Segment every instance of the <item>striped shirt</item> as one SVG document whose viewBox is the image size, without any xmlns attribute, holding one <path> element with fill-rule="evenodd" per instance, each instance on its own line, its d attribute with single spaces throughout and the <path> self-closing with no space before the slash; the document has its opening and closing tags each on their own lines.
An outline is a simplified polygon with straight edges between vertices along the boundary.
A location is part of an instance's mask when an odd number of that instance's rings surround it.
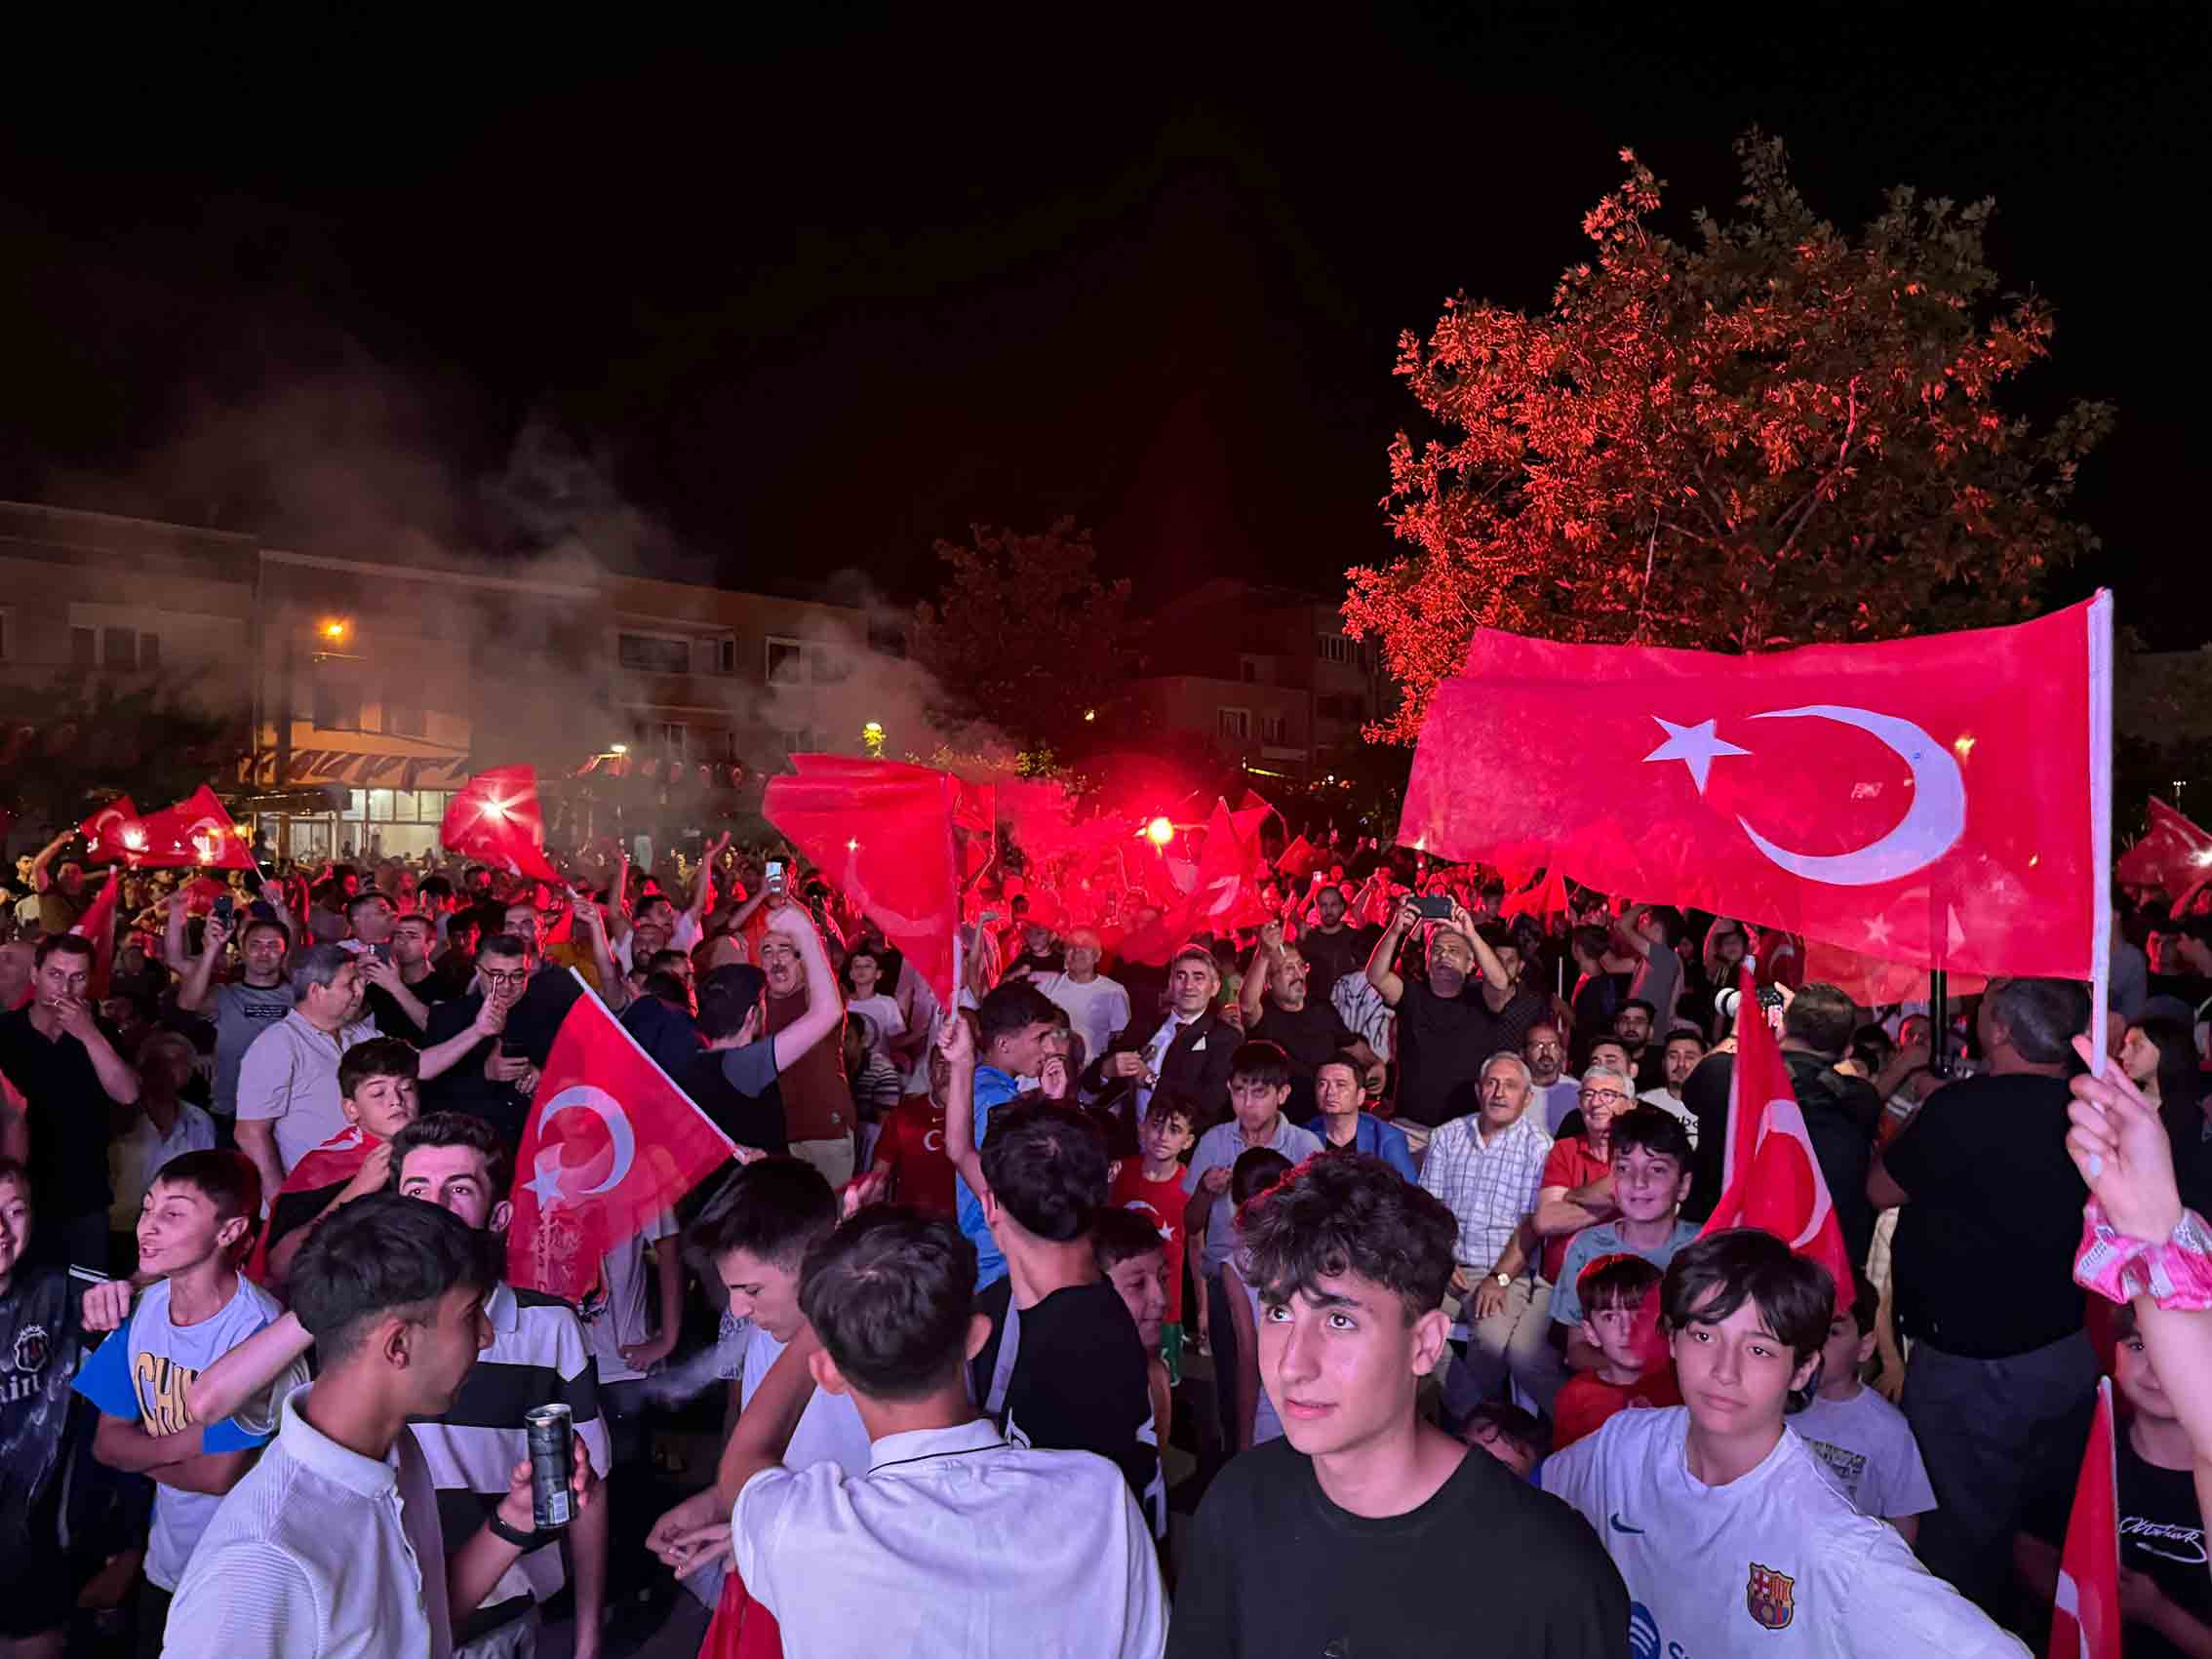
<svg viewBox="0 0 2212 1659">
<path fill-rule="evenodd" d="M 599 1403 L 597 1371 L 576 1314 L 560 1298 L 500 1284 L 486 1301 L 494 1335 L 445 1415 L 412 1426 L 438 1493 L 440 1518 L 450 1549 L 458 1549 L 476 1534 L 488 1514 L 508 1490 L 511 1470 L 529 1457 L 525 1414 L 541 1404 L 567 1403 L 595 1471 L 604 1479 L 611 1464 L 610 1441 Z M 558 1593 L 565 1577 L 558 1538 L 525 1553 L 500 1580 L 483 1605 L 492 1606 L 525 1595 L 541 1601 Z"/>
<path fill-rule="evenodd" d="M 1501 1257 L 1519 1225 L 1533 1211 L 1544 1165 L 1554 1143 L 1535 1117 L 1525 1111 L 1512 1125 L 1483 1142 L 1480 1114 L 1465 1115 L 1441 1126 L 1430 1139 L 1420 1180 L 1422 1187 L 1446 1205 L 1459 1222 L 1457 1260 L 1464 1266 L 1486 1272 Z"/>
</svg>

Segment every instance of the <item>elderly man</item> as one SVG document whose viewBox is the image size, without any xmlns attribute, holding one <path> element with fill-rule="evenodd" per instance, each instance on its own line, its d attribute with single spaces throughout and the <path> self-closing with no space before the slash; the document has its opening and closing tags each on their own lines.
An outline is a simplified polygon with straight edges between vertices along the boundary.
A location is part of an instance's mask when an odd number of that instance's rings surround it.
<svg viewBox="0 0 2212 1659">
<path fill-rule="evenodd" d="M 1031 982 L 1068 1015 L 1072 1030 L 1083 1039 L 1086 1056 L 1103 1055 L 1113 1036 L 1126 1029 L 1131 1019 L 1131 1004 L 1124 985 L 1098 971 L 1103 950 L 1099 934 L 1087 927 L 1072 928 L 1064 938 L 1065 971 L 1037 973 Z"/>
<path fill-rule="evenodd" d="M 1481 1065 L 1481 1109 L 1440 1126 L 1430 1141 L 1419 1183 L 1450 1208 L 1459 1226 L 1452 1284 L 1469 1329 L 1466 1353 L 1454 1361 L 1444 1382 L 1444 1406 L 1455 1418 L 1494 1394 L 1509 1374 L 1531 1392 L 1555 1387 L 1558 1366 L 1548 1340 L 1550 1286 L 1529 1271 L 1536 1244 L 1530 1226 L 1553 1139 L 1528 1108 L 1532 1097 L 1530 1070 L 1518 1054 L 1499 1051 Z"/>
<path fill-rule="evenodd" d="M 302 954 L 293 971 L 294 1007 L 248 1046 L 239 1070 L 237 1141 L 261 1174 L 264 1203 L 282 1187 L 286 1174 L 299 1159 L 347 1126 L 337 1078 L 339 1060 L 351 1045 L 380 1035 L 373 1020 L 362 1018 L 363 986 L 358 956 L 340 943 L 319 944 Z M 502 1015 L 484 1014 L 475 1025 L 421 1054 L 419 1076 L 424 1082 L 447 1072 L 481 1040 L 499 1031 Z"/>
<path fill-rule="evenodd" d="M 810 1164 L 837 1188 L 851 1178 L 855 1168 L 857 1118 L 842 1060 L 843 1003 L 833 970 L 827 970 L 822 944 L 810 926 L 802 933 L 790 919 L 805 912 L 784 906 L 774 913 L 770 930 L 763 935 L 758 953 L 766 983 L 764 1034 L 770 1038 L 805 1021 L 810 1030 L 818 1021 L 808 1019 L 816 999 L 838 1002 L 839 1015 L 828 1042 L 814 1041 L 779 1074 L 777 1085 L 790 1152 Z"/>
<path fill-rule="evenodd" d="M 1521 954 L 1506 931 L 1492 923 L 1479 928 L 1465 909 L 1454 903 L 1449 926 L 1437 926 L 1428 941 L 1428 981 L 1405 981 L 1393 969 L 1399 947 L 1425 920 L 1416 901 L 1408 896 L 1376 946 L 1365 969 L 1367 980 L 1398 1015 L 1398 1046 L 1402 1074 L 1397 1115 L 1422 1126 L 1440 1126 L 1475 1110 L 1483 1057 L 1502 1051 L 1518 1055 L 1529 1029 L 1548 1012 L 1545 999 L 1535 987 L 1521 984 Z"/>
</svg>

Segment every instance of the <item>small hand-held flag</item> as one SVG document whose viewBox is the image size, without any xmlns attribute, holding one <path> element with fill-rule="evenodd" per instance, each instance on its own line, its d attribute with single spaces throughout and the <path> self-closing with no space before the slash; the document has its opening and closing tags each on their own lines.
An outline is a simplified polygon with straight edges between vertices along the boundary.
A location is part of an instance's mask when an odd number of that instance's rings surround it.
<svg viewBox="0 0 2212 1659">
<path fill-rule="evenodd" d="M 519 765 L 478 771 L 449 805 L 439 832 L 443 846 L 466 858 L 560 888 L 565 884 L 544 856 L 545 836 L 534 769 Z"/>
<path fill-rule="evenodd" d="M 96 958 L 89 978 L 88 995 L 95 1004 L 105 998 L 109 989 L 116 943 L 116 921 L 122 875 L 118 872 L 107 879 L 83 916 L 69 931 L 91 940 Z"/>
<path fill-rule="evenodd" d="M 126 855 L 120 835 L 123 827 L 138 818 L 138 810 L 131 797 L 126 793 L 90 814 L 79 826 L 78 833 L 85 844 L 85 854 L 88 859 L 111 862 Z"/>
<path fill-rule="evenodd" d="M 508 1241 L 508 1279 L 514 1284 L 579 1301 L 600 1280 L 602 1257 L 633 1236 L 734 1154 L 733 1144 L 653 1061 L 578 976 L 583 991 L 564 1017 L 542 1069 L 519 1154 Z"/>
<path fill-rule="evenodd" d="M 2115 1447 L 2111 1379 L 2100 1379 L 2097 1401 L 2063 1548 L 2047 1659 L 2122 1659 Z"/>
<path fill-rule="evenodd" d="M 1853 1274 L 1830 1193 L 1775 1036 L 1763 1016 L 1750 968 L 1742 971 L 1720 1196 L 1700 1237 L 1734 1227 L 1758 1227 L 1785 1241 L 1795 1253 L 1823 1265 L 1836 1281 L 1836 1312 L 1848 1311 L 1853 1299 Z"/>
</svg>

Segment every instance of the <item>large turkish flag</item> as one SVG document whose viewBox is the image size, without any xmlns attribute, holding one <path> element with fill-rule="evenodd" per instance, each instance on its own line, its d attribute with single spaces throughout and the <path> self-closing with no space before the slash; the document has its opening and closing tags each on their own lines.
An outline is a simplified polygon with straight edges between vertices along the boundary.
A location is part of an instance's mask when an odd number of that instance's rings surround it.
<svg viewBox="0 0 2212 1659">
<path fill-rule="evenodd" d="M 257 866 L 236 823 L 211 788 L 205 784 L 185 800 L 146 815 L 118 823 L 111 819 L 99 827 L 103 850 L 118 851 L 134 866 L 158 867 L 207 866 L 257 873 Z"/>
<path fill-rule="evenodd" d="M 733 1155 L 734 1147 L 709 1118 L 668 1078 L 579 977 L 582 992 L 564 1018 L 543 1066 L 518 1157 L 508 1246 L 508 1278 L 515 1284 L 578 1301 L 600 1281 L 602 1256 L 625 1242 Z"/>
<path fill-rule="evenodd" d="M 2001 973 L 2092 978 L 2103 963 L 2110 877 L 2110 594 L 2017 627 L 1740 656 L 1655 649 L 1562 645 L 1480 630 L 1462 674 L 1440 684 L 1413 765 L 1399 840 L 1437 854 L 1528 867 L 1545 862 L 1602 891 L 1712 910 L 1894 962 Z"/>
</svg>

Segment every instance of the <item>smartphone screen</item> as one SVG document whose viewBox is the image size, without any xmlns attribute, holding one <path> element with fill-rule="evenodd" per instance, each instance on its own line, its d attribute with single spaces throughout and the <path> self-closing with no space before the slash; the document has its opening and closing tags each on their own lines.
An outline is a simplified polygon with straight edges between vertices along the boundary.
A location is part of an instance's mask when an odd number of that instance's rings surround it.
<svg viewBox="0 0 2212 1659">
<path fill-rule="evenodd" d="M 771 860 L 767 863 L 765 871 L 765 886 L 770 893 L 780 894 L 784 890 L 785 879 L 785 867 L 782 861 Z"/>
</svg>

